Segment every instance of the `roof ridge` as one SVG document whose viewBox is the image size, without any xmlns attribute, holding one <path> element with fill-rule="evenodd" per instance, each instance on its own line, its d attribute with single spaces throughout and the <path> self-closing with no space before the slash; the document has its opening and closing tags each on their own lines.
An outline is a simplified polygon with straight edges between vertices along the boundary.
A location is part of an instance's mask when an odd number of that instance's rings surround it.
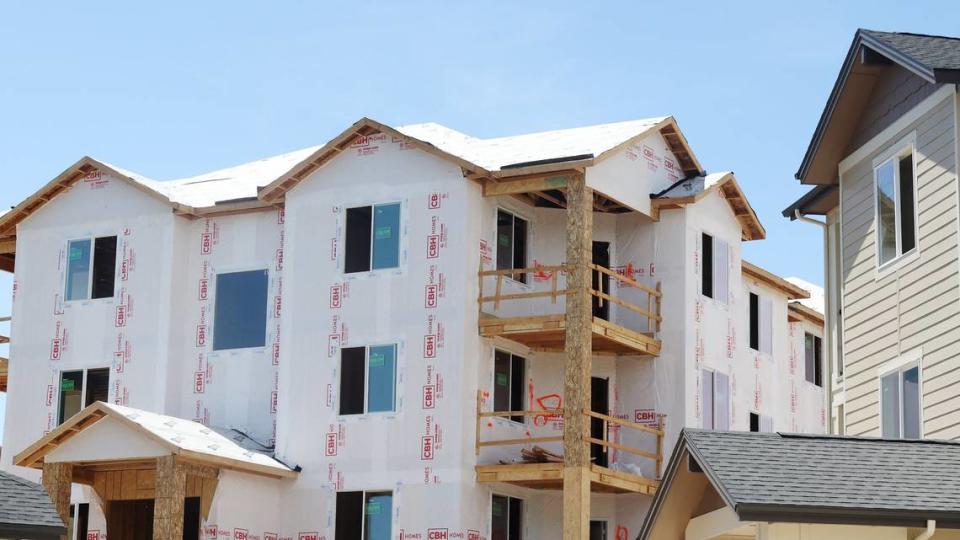
<svg viewBox="0 0 960 540">
<path fill-rule="evenodd" d="M 943 35 L 912 32 L 895 32 L 860 28 L 859 30 L 861 31 L 880 34 L 899 35 L 904 35 L 918 37 L 924 37 L 946 39 L 960 41 L 960 37 L 956 36 L 949 36 Z"/>
<path fill-rule="evenodd" d="M 670 117 L 670 115 L 657 116 L 601 123 L 598 123 L 569 127 L 542 130 L 485 138 L 483 138 L 467 135 L 477 140 L 485 142 L 511 138 L 529 136 L 550 133 L 595 128 L 603 126 L 609 126 L 643 122 L 656 123 L 660 122 Z"/>
</svg>

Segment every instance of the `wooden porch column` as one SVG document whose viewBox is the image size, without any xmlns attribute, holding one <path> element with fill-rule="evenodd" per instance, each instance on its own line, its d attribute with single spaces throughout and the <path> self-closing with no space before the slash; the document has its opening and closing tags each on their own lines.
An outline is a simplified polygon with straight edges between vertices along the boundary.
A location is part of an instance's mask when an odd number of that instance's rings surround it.
<svg viewBox="0 0 960 540">
<path fill-rule="evenodd" d="M 178 463 L 175 456 L 171 455 L 157 458 L 153 536 L 153 540 L 183 540 L 184 501 L 186 488 L 186 472 L 182 465 Z"/>
<path fill-rule="evenodd" d="M 63 521 L 65 526 L 69 523 L 70 502 L 72 478 L 72 464 L 68 463 L 52 463 L 44 462 L 42 473 L 42 484 L 46 490 L 57 512 Z M 66 536 L 61 536 L 61 540 L 66 540 Z"/>
<path fill-rule="evenodd" d="M 564 459 L 563 490 L 563 540 L 585 540 L 589 538 L 590 504 L 590 455 L 585 439 L 590 425 L 583 413 L 590 405 L 592 315 L 590 290 L 591 276 L 589 265 L 592 259 L 593 192 L 585 183 L 584 174 L 576 174 L 568 180 L 567 191 L 566 256 L 567 276 L 565 348 L 563 409 L 564 413 L 563 439 Z"/>
</svg>

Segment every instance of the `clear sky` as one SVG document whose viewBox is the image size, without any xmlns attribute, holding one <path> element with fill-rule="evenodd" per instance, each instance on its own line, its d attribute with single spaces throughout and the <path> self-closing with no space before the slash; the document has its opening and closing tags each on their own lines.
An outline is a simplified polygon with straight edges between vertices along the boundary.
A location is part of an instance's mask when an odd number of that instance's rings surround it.
<svg viewBox="0 0 960 540">
<path fill-rule="evenodd" d="M 817 227 L 783 219 L 779 212 L 805 191 L 793 178 L 856 28 L 960 35 L 960 1 L 947 1 L 659 2 L 536 2 L 241 2 L 65 2 L 56 4 L 13 0 L 0 6 L 0 207 L 12 206 L 86 154 L 157 179 L 182 177 L 312 145 L 321 144 L 364 115 L 391 124 L 435 121 L 475 136 L 486 137 L 674 114 L 702 164 L 710 171 L 733 170 L 767 230 L 767 240 L 747 243 L 744 257 L 776 273 L 822 283 L 821 234 Z M 8 314 L 11 278 L 0 273 L 0 314 Z"/>
</svg>

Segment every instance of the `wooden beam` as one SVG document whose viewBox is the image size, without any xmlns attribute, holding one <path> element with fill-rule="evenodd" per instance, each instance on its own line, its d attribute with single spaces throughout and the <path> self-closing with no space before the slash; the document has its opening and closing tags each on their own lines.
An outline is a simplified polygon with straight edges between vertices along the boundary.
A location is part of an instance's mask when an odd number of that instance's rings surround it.
<svg viewBox="0 0 960 540">
<path fill-rule="evenodd" d="M 5 271 L 11 273 L 15 272 L 15 257 L 11 254 L 4 255 L 0 255 L 0 271 Z"/>
<path fill-rule="evenodd" d="M 69 523 L 70 519 L 70 500 L 73 470 L 71 463 L 43 463 L 42 484 L 46 490 L 58 514 L 65 524 Z M 60 536 L 61 540 L 67 540 L 67 536 Z"/>
<path fill-rule="evenodd" d="M 0 239 L 0 254 L 10 254 L 15 253 L 16 249 L 16 236 L 11 236 Z"/>
<path fill-rule="evenodd" d="M 504 180 L 495 183 L 491 182 L 485 183 L 483 189 L 483 195 L 487 197 L 525 193 L 539 192 L 566 188 L 568 180 L 568 176 L 563 174 L 549 174 L 517 179 Z"/>
<path fill-rule="evenodd" d="M 564 380 L 563 406 L 564 410 L 563 440 L 564 460 L 563 487 L 563 540 L 580 540 L 589 538 L 591 472 L 589 450 L 585 440 L 589 433 L 589 420 L 581 413 L 590 407 L 591 358 L 592 350 L 591 276 L 593 211 L 593 190 L 586 186 L 584 174 L 576 174 L 569 179 L 567 185 L 566 261 L 567 281 Z"/>
<path fill-rule="evenodd" d="M 153 534 L 153 540 L 182 540 L 183 536 L 184 504 L 184 499 L 186 491 L 186 472 L 175 456 L 170 455 L 157 458 L 156 485 L 156 494 L 154 511 Z"/>
</svg>

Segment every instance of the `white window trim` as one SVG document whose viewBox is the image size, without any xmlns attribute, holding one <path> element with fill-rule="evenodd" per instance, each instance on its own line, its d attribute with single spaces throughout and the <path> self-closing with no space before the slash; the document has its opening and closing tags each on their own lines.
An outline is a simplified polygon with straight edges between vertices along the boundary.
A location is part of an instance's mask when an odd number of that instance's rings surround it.
<svg viewBox="0 0 960 540">
<path fill-rule="evenodd" d="M 336 407 L 337 415 L 340 419 L 357 418 L 371 418 L 393 416 L 400 412 L 400 353 L 401 349 L 399 340 L 383 342 L 355 345 L 340 348 L 341 353 L 344 348 L 364 347 L 364 413 L 344 414 L 340 413 L 340 394 L 342 371 L 342 353 L 339 361 L 337 377 L 337 387 L 338 391 Z M 370 393 L 369 389 L 370 349 L 374 347 L 385 347 L 394 346 L 394 409 L 387 411 L 368 411 Z"/>
<path fill-rule="evenodd" d="M 699 255 L 699 262 L 697 288 L 700 298 L 717 306 L 727 308 L 730 304 L 730 298 L 732 294 L 730 285 L 731 279 L 731 248 L 730 244 L 713 233 L 702 228 L 698 233 L 696 241 Z M 710 236 L 713 240 L 714 247 L 713 254 L 713 263 L 712 267 L 713 271 L 711 278 L 713 285 L 713 297 L 704 295 L 702 288 L 704 255 L 703 250 L 702 239 L 704 234 Z M 716 245 L 718 241 L 723 243 L 727 250 L 726 258 L 727 264 L 727 269 L 726 273 L 727 281 L 726 289 L 727 297 L 725 302 L 717 298 Z"/>
<path fill-rule="evenodd" d="M 404 253 L 404 241 L 405 233 L 404 218 L 406 214 L 404 200 L 392 200 L 379 202 L 366 202 L 347 205 L 342 206 L 343 220 L 343 247 L 339 271 L 347 279 L 358 276 L 371 276 L 386 273 L 393 273 L 402 268 L 405 262 Z M 347 229 L 346 216 L 347 210 L 357 208 L 367 207 L 371 207 L 370 230 L 370 245 L 368 261 L 369 269 L 365 271 L 353 272 L 346 272 L 346 233 Z M 376 206 L 389 206 L 395 204 L 400 206 L 399 227 L 397 233 L 398 257 L 397 266 L 373 269 L 375 231 L 374 226 L 375 210 Z"/>
<path fill-rule="evenodd" d="M 65 246 L 64 275 L 62 296 L 64 302 L 64 306 L 87 302 L 102 303 L 113 303 L 117 295 L 117 272 L 121 263 L 120 250 L 120 243 L 121 235 L 114 232 L 109 232 L 102 234 L 95 234 L 67 239 Z M 99 238 L 107 238 L 110 237 L 116 237 L 116 247 L 114 271 L 114 289 L 112 296 L 101 298 L 92 298 L 94 256 L 95 254 L 95 241 Z M 90 260 L 88 268 L 87 297 L 82 299 L 66 299 L 67 283 L 70 277 L 69 268 L 69 251 L 70 243 L 85 240 L 90 241 Z"/>
<path fill-rule="evenodd" d="M 496 371 L 495 367 L 496 357 L 496 352 L 499 351 L 511 355 L 511 363 L 508 384 L 508 389 L 511 389 L 512 377 L 512 361 L 514 356 L 519 357 L 523 359 L 525 378 L 529 372 L 529 359 L 526 355 L 515 353 L 509 349 L 498 347 L 494 347 L 492 360 L 493 364 L 493 369 L 491 375 L 491 387 L 493 390 L 491 397 L 495 396 L 496 386 Z M 503 417 L 494 417 L 494 419 L 503 422 L 507 422 L 514 425 L 526 426 L 528 417 L 524 416 L 522 421 L 517 421 L 508 415 Z M 526 410 L 528 406 L 526 392 L 522 392 L 522 398 L 524 402 L 519 409 L 515 409 L 511 403 L 511 410 L 516 411 Z M 502 411 L 493 411 L 497 413 Z"/>
<path fill-rule="evenodd" d="M 805 329 L 803 330 L 804 338 L 804 378 L 803 382 L 807 385 L 816 388 L 825 389 L 826 376 L 825 363 L 825 341 L 823 336 L 818 335 L 814 332 Z M 807 334 L 815 338 L 820 339 L 821 359 L 820 357 L 821 385 L 819 385 L 806 379 L 806 338 Z M 813 361 L 816 362 L 816 357 Z"/>
<path fill-rule="evenodd" d="M 498 249 L 498 229 L 499 212 L 502 211 L 511 215 L 515 218 L 519 218 L 523 220 L 527 223 L 527 230 L 525 242 L 527 262 L 525 267 L 532 267 L 531 254 L 531 244 L 533 221 L 527 214 L 510 207 L 499 203 L 494 210 L 494 241 L 493 245 L 494 255 L 494 269 L 498 267 L 497 253 Z M 528 278 L 528 284 L 513 278 L 512 274 L 503 276 L 506 281 L 520 287 L 528 289 L 532 288 L 532 279 Z M 511 229 L 511 248 L 515 243 L 515 227 Z M 516 263 L 512 260 L 513 256 L 511 251 L 511 266 Z"/>
<path fill-rule="evenodd" d="M 922 348 L 917 348 L 906 352 L 898 358 L 883 365 L 877 370 L 878 422 L 881 437 L 883 437 L 883 415 L 882 386 L 884 377 L 896 373 L 900 374 L 898 381 L 900 402 L 898 406 L 900 413 L 900 439 L 904 439 L 903 430 L 903 380 L 902 373 L 915 367 L 918 368 L 918 394 L 920 402 L 918 409 L 919 419 L 918 417 L 919 438 L 924 439 L 924 421 L 923 390 L 924 382 L 922 362 Z"/>
<path fill-rule="evenodd" d="M 528 497 L 510 493 L 503 491 L 493 491 L 490 493 L 489 504 L 489 509 L 488 513 L 490 530 L 492 534 L 492 517 L 493 500 L 494 496 L 497 496 L 515 499 L 522 501 L 523 511 L 521 517 L 521 536 L 526 537 L 526 523 L 528 511 Z"/>
<path fill-rule="evenodd" d="M 920 253 L 919 219 L 918 210 L 918 189 L 916 143 L 917 135 L 915 130 L 889 147 L 889 148 L 872 160 L 872 167 L 871 171 L 873 188 L 875 263 L 875 280 L 919 257 Z M 878 202 L 878 186 L 877 177 L 878 169 L 889 162 L 893 162 L 895 201 L 894 213 L 895 217 L 895 256 L 886 262 L 880 262 L 880 210 Z M 901 239 L 901 225 L 902 217 L 900 209 L 900 172 L 898 164 L 899 159 L 911 155 L 911 164 L 913 171 L 913 183 L 914 247 L 906 252 L 902 252 Z"/>
<path fill-rule="evenodd" d="M 266 262 L 262 262 L 258 264 L 246 265 L 228 265 L 223 267 L 209 268 L 214 280 L 212 284 L 210 300 L 208 304 L 210 316 L 208 321 L 209 345 L 208 353 L 212 357 L 245 351 L 262 351 L 270 347 L 270 339 L 271 279 L 272 275 L 271 264 Z M 267 299 L 264 307 L 266 315 L 264 333 L 264 345 L 259 346 L 223 349 L 214 349 L 217 297 L 217 282 L 221 274 L 247 272 L 263 270 L 267 273 Z"/>
</svg>

